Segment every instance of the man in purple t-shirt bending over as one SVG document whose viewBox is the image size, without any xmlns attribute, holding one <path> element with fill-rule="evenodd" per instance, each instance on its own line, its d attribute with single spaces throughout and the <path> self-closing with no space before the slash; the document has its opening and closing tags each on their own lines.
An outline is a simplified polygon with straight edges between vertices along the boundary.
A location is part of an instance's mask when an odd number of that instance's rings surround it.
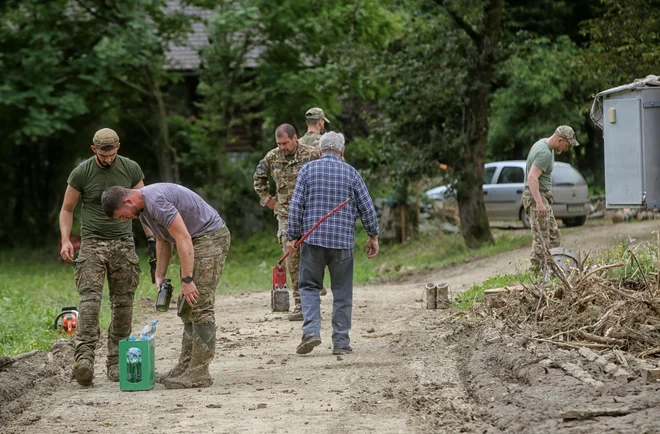
<svg viewBox="0 0 660 434">
<path fill-rule="evenodd" d="M 230 232 L 217 212 L 198 195 L 185 187 L 169 183 L 157 183 L 138 189 L 129 189 L 121 187 L 109 187 L 104 191 L 101 199 L 104 212 L 108 217 L 125 220 L 138 218 L 152 230 L 157 237 L 156 252 L 157 259 L 156 284 L 158 289 L 165 278 L 172 253 L 172 245 L 176 244 L 181 266 L 182 295 L 185 301 L 180 298 L 177 304 L 186 302 L 193 308 L 181 315 L 184 326 L 181 352 L 178 364 L 162 378 L 161 382 L 168 388 L 192 388 L 209 387 L 213 382 L 208 370 L 209 364 L 214 357 L 216 332 L 214 312 L 215 291 L 230 247 Z"/>
</svg>

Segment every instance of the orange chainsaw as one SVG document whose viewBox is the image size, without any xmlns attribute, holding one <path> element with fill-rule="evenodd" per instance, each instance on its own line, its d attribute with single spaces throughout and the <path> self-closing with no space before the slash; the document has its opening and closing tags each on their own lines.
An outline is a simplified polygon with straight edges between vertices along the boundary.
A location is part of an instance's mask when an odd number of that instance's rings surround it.
<svg viewBox="0 0 660 434">
<path fill-rule="evenodd" d="M 76 309 L 76 307 L 63 307 L 62 310 L 57 316 L 54 322 L 54 328 L 60 332 L 66 333 L 69 335 L 73 335 L 76 329 L 79 313 Z"/>
<path fill-rule="evenodd" d="M 284 264 L 285 259 L 289 256 L 289 252 L 287 251 L 273 268 L 272 273 L 272 285 L 270 305 L 272 312 L 288 312 L 290 307 L 289 296 L 286 284 L 286 267 Z M 298 248 L 303 241 L 323 222 L 333 214 L 352 200 L 349 198 L 336 207 L 323 217 L 308 231 L 295 243 L 295 248 Z"/>
</svg>

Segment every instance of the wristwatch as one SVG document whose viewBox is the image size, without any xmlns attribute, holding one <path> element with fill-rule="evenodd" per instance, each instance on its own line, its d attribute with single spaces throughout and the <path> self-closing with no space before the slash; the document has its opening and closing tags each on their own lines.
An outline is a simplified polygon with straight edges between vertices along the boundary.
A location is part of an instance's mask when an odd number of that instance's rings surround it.
<svg viewBox="0 0 660 434">
<path fill-rule="evenodd" d="M 184 283 L 189 283 L 193 282 L 193 280 L 192 276 L 186 276 L 182 278 L 181 277 L 181 282 Z"/>
</svg>

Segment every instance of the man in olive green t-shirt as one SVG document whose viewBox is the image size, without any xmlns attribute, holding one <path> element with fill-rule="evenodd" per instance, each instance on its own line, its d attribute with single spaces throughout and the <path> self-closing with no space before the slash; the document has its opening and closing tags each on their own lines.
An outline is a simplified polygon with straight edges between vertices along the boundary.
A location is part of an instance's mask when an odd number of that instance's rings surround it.
<svg viewBox="0 0 660 434">
<path fill-rule="evenodd" d="M 537 141 L 532 147 L 528 155 L 526 166 L 527 177 L 522 202 L 531 225 L 533 236 L 533 241 L 530 261 L 532 265 L 532 269 L 537 272 L 542 272 L 545 267 L 543 247 L 539 236 L 542 236 L 550 248 L 558 247 L 560 243 L 560 233 L 551 207 L 553 200 L 551 191 L 552 183 L 551 177 L 554 161 L 554 153 L 560 154 L 571 146 L 579 146 L 574 131 L 570 126 L 562 125 L 557 128 L 551 137 Z M 540 235 L 535 229 L 537 223 L 540 229 Z"/>
<path fill-rule="evenodd" d="M 139 165 L 130 159 L 117 155 L 120 145 L 118 136 L 115 131 L 105 128 L 96 132 L 91 148 L 95 156 L 84 161 L 71 172 L 59 218 L 61 234 L 61 255 L 64 261 L 74 261 L 74 253 L 70 237 L 73 220 L 73 211 L 79 200 L 82 200 L 81 245 L 79 254 L 75 261 L 75 281 L 80 296 L 79 317 L 76 329 L 74 357 L 74 376 L 80 385 L 91 386 L 94 375 L 94 351 L 100 335 L 99 317 L 104 281 L 107 273 L 111 310 L 111 320 L 108 332 L 107 378 L 113 381 L 119 381 L 118 359 L 118 342 L 129 337 L 131 331 L 134 294 L 139 281 L 139 261 L 135 251 L 131 222 L 110 219 L 102 212 L 101 195 L 106 187 L 118 185 L 129 188 L 142 188 L 144 175 Z M 148 238 L 154 234 L 145 227 Z"/>
</svg>

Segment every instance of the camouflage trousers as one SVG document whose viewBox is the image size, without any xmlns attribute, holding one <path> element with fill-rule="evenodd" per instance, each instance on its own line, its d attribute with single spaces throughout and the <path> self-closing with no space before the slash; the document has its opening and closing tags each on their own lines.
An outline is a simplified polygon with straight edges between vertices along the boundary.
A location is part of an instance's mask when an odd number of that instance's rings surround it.
<svg viewBox="0 0 660 434">
<path fill-rule="evenodd" d="M 293 254 L 288 256 L 286 260 L 286 266 L 290 276 L 292 293 L 296 309 L 301 307 L 299 288 L 300 252 L 300 247 Z M 286 234 L 288 227 L 288 218 L 280 217 L 278 215 L 278 228 L 277 237 L 283 252 L 286 253 L 286 248 L 287 238 Z"/>
<path fill-rule="evenodd" d="M 127 339 L 131 333 L 134 295 L 139 282 L 140 266 L 133 239 L 128 237 L 123 239 L 107 240 L 96 238 L 83 239 L 79 255 L 75 261 L 75 282 L 80 296 L 79 317 L 76 329 L 74 358 L 76 362 L 82 359 L 89 359 L 93 364 L 95 357 L 95 349 L 100 335 L 99 318 L 105 277 L 107 273 L 111 314 L 107 345 L 108 350 L 107 367 L 118 364 L 118 342 L 123 339 Z"/>
<path fill-rule="evenodd" d="M 193 239 L 194 255 L 193 279 L 199 295 L 194 306 L 180 317 L 185 325 L 190 323 L 200 325 L 215 324 L 215 316 L 214 312 L 215 294 L 230 246 L 231 235 L 226 225 L 216 232 L 200 236 Z M 180 296 L 177 300 L 177 309 L 181 302 Z"/>
<path fill-rule="evenodd" d="M 535 229 L 535 222 L 538 222 L 541 234 L 549 249 L 559 247 L 561 240 L 561 236 L 551 206 L 553 202 L 553 197 L 551 191 L 544 191 L 540 192 L 542 201 L 548 212 L 544 217 L 539 216 L 537 209 L 536 202 L 528 188 L 523 192 L 522 203 L 529 220 L 531 226 L 533 237 L 530 261 L 533 268 L 539 271 L 545 267 L 544 259 L 545 255 L 541 241 L 538 233 Z"/>
</svg>

